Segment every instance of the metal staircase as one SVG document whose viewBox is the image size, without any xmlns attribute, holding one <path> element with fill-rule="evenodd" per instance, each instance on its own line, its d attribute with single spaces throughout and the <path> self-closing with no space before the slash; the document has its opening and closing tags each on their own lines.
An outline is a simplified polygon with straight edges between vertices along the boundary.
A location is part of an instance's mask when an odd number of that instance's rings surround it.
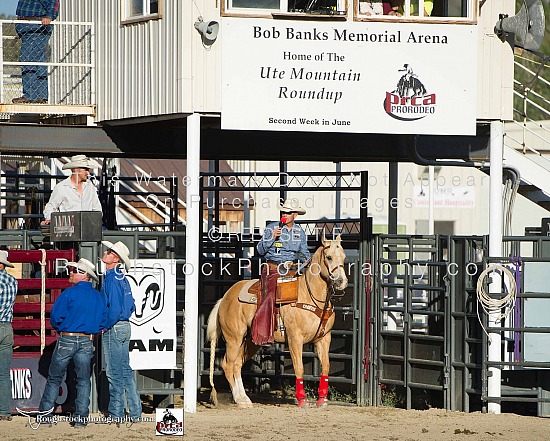
<svg viewBox="0 0 550 441">
<path fill-rule="evenodd" d="M 516 78 L 519 72 L 523 73 L 523 83 L 516 79 L 514 86 L 514 121 L 506 124 L 504 143 L 504 165 L 518 171 L 520 176 L 518 193 L 546 209 L 550 211 L 550 100 L 538 91 L 550 89 L 550 71 L 546 59 L 539 62 L 517 55 L 515 60 Z"/>
</svg>

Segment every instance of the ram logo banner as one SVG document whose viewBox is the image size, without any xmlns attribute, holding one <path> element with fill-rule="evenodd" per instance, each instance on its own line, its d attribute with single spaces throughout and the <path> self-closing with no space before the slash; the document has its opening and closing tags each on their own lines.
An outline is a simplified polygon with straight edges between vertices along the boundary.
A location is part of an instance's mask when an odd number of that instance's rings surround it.
<svg viewBox="0 0 550 441">
<path fill-rule="evenodd" d="M 184 436 L 183 408 L 174 408 L 170 409 L 166 408 L 156 408 L 156 428 L 155 435 Z"/>
<path fill-rule="evenodd" d="M 130 321 L 137 326 L 141 326 L 150 321 L 161 314 L 164 308 L 165 286 L 165 272 L 163 268 L 158 268 L 155 274 L 143 274 L 135 276 L 130 274 L 127 275 L 135 302 L 136 310 Z M 154 268 L 147 268 L 148 272 Z"/>
<path fill-rule="evenodd" d="M 177 332 L 176 327 L 176 266 L 174 260 L 166 259 L 157 260 L 145 259 L 137 259 L 132 262 L 133 266 L 127 274 L 127 278 L 130 284 L 135 303 L 136 309 L 130 318 L 131 327 L 130 354 L 130 364 L 133 369 L 176 369 Z"/>
<path fill-rule="evenodd" d="M 384 108 L 387 114 L 393 118 L 403 121 L 413 121 L 421 119 L 429 115 L 435 115 L 437 103 L 437 98 L 435 93 L 429 93 L 426 87 L 420 79 L 418 75 L 414 73 L 411 64 L 404 64 L 402 68 L 398 69 L 401 74 L 396 86 L 392 92 L 386 92 L 384 103 Z"/>
</svg>

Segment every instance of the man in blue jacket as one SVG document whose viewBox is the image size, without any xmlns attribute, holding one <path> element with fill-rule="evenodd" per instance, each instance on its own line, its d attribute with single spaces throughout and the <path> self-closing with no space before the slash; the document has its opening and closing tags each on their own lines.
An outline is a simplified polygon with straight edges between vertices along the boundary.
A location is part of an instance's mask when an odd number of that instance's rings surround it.
<svg viewBox="0 0 550 441">
<path fill-rule="evenodd" d="M 58 17 L 59 9 L 59 0 L 19 0 L 16 10 L 17 19 L 30 21 L 31 23 L 17 23 L 15 27 L 18 36 L 21 41 L 19 61 L 24 63 L 35 62 L 46 62 L 47 46 L 53 31 L 52 21 Z M 26 104 L 30 103 L 43 104 L 48 102 L 48 67 L 44 65 L 22 65 L 22 76 L 23 96 L 11 100 L 15 104 Z"/>
<path fill-rule="evenodd" d="M 103 334 L 102 343 L 110 396 L 108 409 L 110 417 L 118 424 L 125 418 L 125 405 L 124 400 L 125 394 L 129 410 L 129 418 L 133 421 L 140 421 L 142 410 L 141 401 L 137 389 L 133 371 L 129 363 L 129 346 L 131 335 L 130 317 L 135 310 L 135 305 L 130 285 L 124 274 L 130 267 L 129 251 L 125 244 L 119 241 L 114 244 L 108 241 L 102 241 L 107 248 L 102 257 L 106 270 L 101 290 L 106 299 L 108 311 L 107 324 L 107 331 Z"/>
<path fill-rule="evenodd" d="M 77 262 L 70 262 L 65 265 L 71 269 L 69 281 L 73 286 L 65 290 L 55 302 L 52 308 L 50 316 L 51 326 L 60 334 L 51 361 L 46 386 L 40 404 L 40 411 L 47 411 L 56 407 L 55 402 L 59 395 L 59 388 L 64 379 L 69 362 L 73 359 L 77 380 L 77 397 L 75 403 L 76 408 L 71 425 L 77 429 L 86 426 L 89 413 L 89 406 L 91 386 L 90 376 L 91 372 L 91 361 L 94 351 L 93 336 L 105 328 L 107 310 L 104 298 L 97 290 L 93 288 L 91 280 L 98 281 L 94 265 L 86 259 L 81 259 Z"/>
</svg>

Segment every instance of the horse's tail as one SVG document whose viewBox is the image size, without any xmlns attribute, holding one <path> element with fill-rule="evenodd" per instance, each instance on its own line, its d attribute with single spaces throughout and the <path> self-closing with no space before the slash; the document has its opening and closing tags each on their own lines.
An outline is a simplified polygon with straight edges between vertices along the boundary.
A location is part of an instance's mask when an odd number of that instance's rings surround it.
<svg viewBox="0 0 550 441">
<path fill-rule="evenodd" d="M 215 305 L 210 314 L 208 319 L 206 335 L 207 341 L 210 341 L 210 359 L 209 378 L 210 384 L 212 389 L 210 399 L 216 407 L 218 403 L 217 397 L 217 393 L 214 386 L 213 378 L 213 374 L 215 358 L 215 353 L 217 341 L 219 337 L 220 331 L 219 321 L 218 318 L 220 304 L 222 300 L 221 298 Z"/>
</svg>

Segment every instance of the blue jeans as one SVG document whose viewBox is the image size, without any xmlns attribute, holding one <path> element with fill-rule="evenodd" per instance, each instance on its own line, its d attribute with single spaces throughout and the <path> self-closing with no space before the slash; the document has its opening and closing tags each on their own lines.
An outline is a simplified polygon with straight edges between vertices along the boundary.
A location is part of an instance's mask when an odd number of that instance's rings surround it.
<svg viewBox="0 0 550 441">
<path fill-rule="evenodd" d="M 0 322 L 0 416 L 11 416 L 11 405 L 12 391 L 10 375 L 10 364 L 12 356 L 14 339 L 12 325 L 8 322 Z"/>
<path fill-rule="evenodd" d="M 48 43 L 53 30 L 53 25 L 44 26 L 35 24 L 16 24 L 15 28 L 18 36 L 21 41 L 21 46 L 19 60 L 21 62 L 47 62 L 46 55 Z M 22 74 L 23 96 L 32 101 L 39 99 L 48 99 L 48 67 L 42 65 L 38 66 L 28 65 L 22 66 Z"/>
<path fill-rule="evenodd" d="M 55 402 L 59 395 L 59 387 L 63 381 L 66 374 L 67 367 L 70 361 L 74 361 L 77 380 L 77 397 L 75 403 L 76 408 L 74 417 L 88 418 L 89 414 L 89 409 L 91 386 L 91 361 L 94 351 L 93 343 L 90 339 L 83 336 L 60 336 L 53 353 L 49 369 L 47 382 L 45 388 L 40 404 L 40 411 L 48 410 L 56 406 Z"/>
<path fill-rule="evenodd" d="M 129 321 L 119 321 L 110 329 L 104 333 L 102 339 L 103 353 L 106 366 L 106 373 L 109 384 L 109 393 L 110 397 L 108 406 L 109 414 L 112 418 L 123 418 L 125 409 L 124 396 L 125 394 L 129 410 L 129 416 L 133 419 L 141 417 L 142 409 L 140 397 L 138 394 L 133 371 L 129 363 L 129 344 L 131 336 L 131 329 Z"/>
</svg>

